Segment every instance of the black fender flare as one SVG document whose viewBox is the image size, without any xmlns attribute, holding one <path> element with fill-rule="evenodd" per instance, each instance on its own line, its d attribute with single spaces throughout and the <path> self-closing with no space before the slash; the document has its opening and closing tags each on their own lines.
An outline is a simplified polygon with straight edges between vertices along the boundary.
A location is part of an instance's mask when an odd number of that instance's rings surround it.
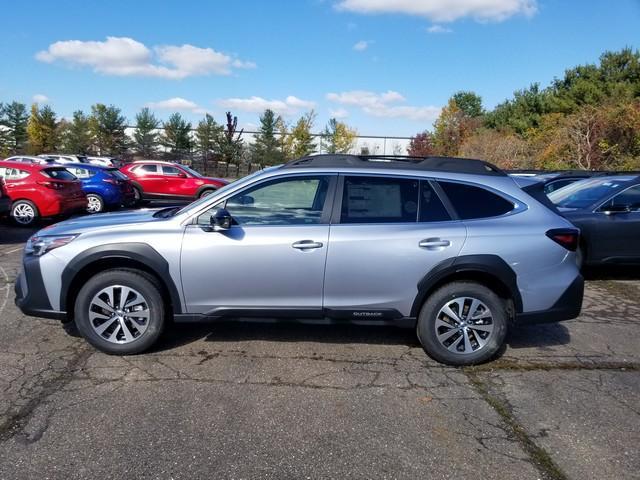
<svg viewBox="0 0 640 480">
<path fill-rule="evenodd" d="M 218 190 L 219 187 L 217 187 L 211 184 L 204 184 L 197 189 L 195 196 L 198 197 L 205 191 L 208 190 L 214 191 Z"/>
<path fill-rule="evenodd" d="M 77 275 L 86 267 L 97 261 L 108 259 L 122 259 L 133 260 L 144 265 L 154 273 L 166 287 L 169 293 L 173 309 L 173 313 L 178 314 L 182 313 L 181 301 L 178 289 L 171 276 L 168 262 L 154 249 L 147 243 L 117 243 L 101 245 L 90 248 L 79 254 L 70 261 L 64 269 L 61 276 L 60 305 L 61 310 L 68 310 L 66 304 L 70 288 Z"/>
<path fill-rule="evenodd" d="M 479 274 L 491 277 L 505 288 L 513 302 L 516 313 L 521 313 L 523 308 L 522 299 L 517 283 L 517 275 L 509 265 L 499 256 L 490 254 L 481 254 L 477 255 L 465 255 L 447 259 L 439 263 L 420 280 L 417 286 L 418 292 L 411 309 L 411 317 L 417 317 L 424 302 L 432 290 L 447 279 L 466 274 Z"/>
</svg>

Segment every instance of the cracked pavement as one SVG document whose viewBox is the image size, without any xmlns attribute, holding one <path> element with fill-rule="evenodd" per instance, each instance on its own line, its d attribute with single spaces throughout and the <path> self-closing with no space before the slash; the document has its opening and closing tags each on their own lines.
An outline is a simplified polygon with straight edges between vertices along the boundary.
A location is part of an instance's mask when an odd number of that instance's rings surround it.
<svg viewBox="0 0 640 480">
<path fill-rule="evenodd" d="M 528 327 L 510 333 L 505 350 L 497 361 L 467 370 L 441 366 L 424 355 L 412 330 L 387 327 L 329 326 L 238 322 L 173 326 L 156 349 L 145 355 L 119 358 L 98 353 L 81 339 L 68 335 L 57 322 L 25 317 L 13 305 L 13 283 L 19 267 L 22 244 L 30 232 L 0 225 L 0 479 L 43 478 L 390 478 L 576 478 L 640 478 L 640 350 L 638 346 L 640 280 L 589 280 L 582 316 L 572 322 Z"/>
</svg>

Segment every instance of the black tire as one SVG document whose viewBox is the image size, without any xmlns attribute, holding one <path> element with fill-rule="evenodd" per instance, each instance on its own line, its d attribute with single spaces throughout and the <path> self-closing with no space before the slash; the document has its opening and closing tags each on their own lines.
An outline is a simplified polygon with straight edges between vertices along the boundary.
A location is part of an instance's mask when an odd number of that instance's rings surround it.
<svg viewBox="0 0 640 480">
<path fill-rule="evenodd" d="M 142 190 L 138 187 L 134 185 L 133 187 L 134 191 L 134 195 L 133 206 L 138 207 L 136 206 L 140 206 L 143 202 L 143 195 Z"/>
<path fill-rule="evenodd" d="M 104 212 L 105 208 L 105 204 L 103 198 L 98 194 L 93 193 L 89 193 L 87 196 L 87 204 L 88 202 L 87 212 L 90 214 L 100 213 Z"/>
<path fill-rule="evenodd" d="M 204 189 L 199 193 L 198 198 L 202 198 L 209 195 L 213 194 L 216 190 L 215 188 L 206 188 L 208 189 Z"/>
<path fill-rule="evenodd" d="M 576 262 L 578 269 L 582 270 L 585 266 L 587 251 L 586 245 L 582 242 L 581 242 L 576 251 Z"/>
<path fill-rule="evenodd" d="M 153 277 L 143 272 L 131 269 L 114 269 L 99 273 L 90 279 L 81 289 L 76 299 L 74 309 L 74 320 L 80 334 L 93 346 L 104 353 L 119 355 L 128 355 L 140 353 L 151 347 L 161 335 L 165 326 L 167 313 L 162 299 L 160 286 Z M 144 298 L 148 314 L 146 329 L 131 341 L 127 343 L 115 343 L 106 339 L 95 330 L 89 317 L 90 308 L 93 299 L 101 290 L 118 285 L 134 289 Z M 122 326 L 118 327 L 119 321 L 112 321 L 115 326 L 113 330 L 120 328 L 122 334 Z M 128 319 L 128 331 L 133 332 L 131 325 L 132 319 Z"/>
<path fill-rule="evenodd" d="M 21 199 L 12 203 L 10 216 L 15 225 L 22 227 L 31 227 L 39 222 L 40 216 L 39 211 L 35 204 L 28 200 Z M 32 212 L 33 216 L 26 216 L 22 214 L 26 212 Z"/>
<path fill-rule="evenodd" d="M 508 323 L 508 315 L 504 301 L 488 288 L 478 283 L 469 281 L 461 281 L 447 284 L 431 294 L 424 304 L 419 315 L 417 326 L 417 334 L 424 349 L 429 356 L 441 363 L 455 366 L 474 365 L 488 361 L 497 353 L 502 346 L 507 333 Z M 482 322 L 492 322 L 493 330 L 487 337 L 476 339 L 475 335 L 477 331 L 481 337 L 485 332 L 474 330 L 471 326 L 463 332 L 470 341 L 471 351 L 464 353 L 450 350 L 438 339 L 437 330 L 443 333 L 458 331 L 445 341 L 451 342 L 448 346 L 454 348 L 459 339 L 460 343 L 466 340 L 462 330 L 456 327 L 448 329 L 439 322 L 437 327 L 438 316 L 446 305 L 456 299 L 465 297 L 478 300 L 487 307 L 491 315 L 490 319 L 482 320 Z M 481 347 L 478 340 L 486 342 Z M 466 348 L 463 344 L 457 348 Z M 462 320 L 467 320 L 467 313 Z M 473 350 L 473 346 L 480 347 Z"/>
</svg>

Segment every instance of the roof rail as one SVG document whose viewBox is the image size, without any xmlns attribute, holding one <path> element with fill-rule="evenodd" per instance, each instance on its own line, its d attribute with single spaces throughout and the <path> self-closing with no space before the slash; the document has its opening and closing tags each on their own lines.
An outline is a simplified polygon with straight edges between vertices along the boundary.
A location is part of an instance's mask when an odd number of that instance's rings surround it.
<svg viewBox="0 0 640 480">
<path fill-rule="evenodd" d="M 504 172 L 494 165 L 483 160 L 449 157 L 438 157 L 434 156 L 426 157 L 391 155 L 360 155 L 338 154 L 321 154 L 303 157 L 286 163 L 282 168 L 338 168 L 343 167 L 385 169 L 402 169 L 428 171 L 440 171 L 456 173 L 464 173 L 497 176 L 507 176 Z"/>
</svg>

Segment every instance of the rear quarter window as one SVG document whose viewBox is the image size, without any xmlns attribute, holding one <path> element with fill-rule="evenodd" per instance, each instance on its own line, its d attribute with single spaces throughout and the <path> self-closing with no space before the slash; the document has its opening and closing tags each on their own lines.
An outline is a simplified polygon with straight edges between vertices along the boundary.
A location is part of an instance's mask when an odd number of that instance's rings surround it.
<svg viewBox="0 0 640 480">
<path fill-rule="evenodd" d="M 440 181 L 439 183 L 460 218 L 464 220 L 494 217 L 506 214 L 514 209 L 514 204 L 506 199 L 483 188 L 461 183 L 449 182 Z"/>
</svg>

